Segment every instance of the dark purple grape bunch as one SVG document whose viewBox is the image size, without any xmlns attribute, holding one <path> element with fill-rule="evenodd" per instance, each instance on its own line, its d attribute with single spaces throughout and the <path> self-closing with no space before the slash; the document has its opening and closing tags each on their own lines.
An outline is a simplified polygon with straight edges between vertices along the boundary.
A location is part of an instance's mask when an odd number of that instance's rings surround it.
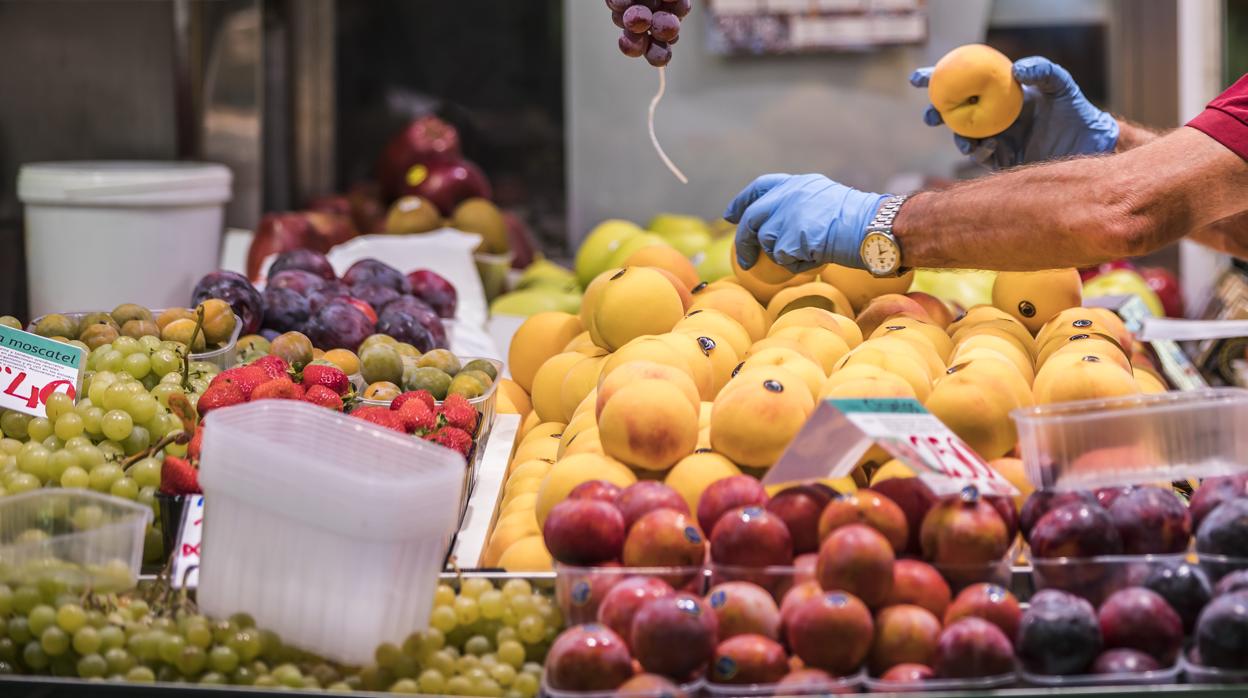
<svg viewBox="0 0 1248 698">
<path fill-rule="evenodd" d="M 681 21 L 691 10 L 691 0 L 606 0 L 607 7 L 611 10 L 613 22 L 624 30 L 617 43 L 622 53 L 629 57 L 644 57 L 649 64 L 655 67 L 667 66 L 672 56 L 671 46 L 678 42 Z"/>
</svg>

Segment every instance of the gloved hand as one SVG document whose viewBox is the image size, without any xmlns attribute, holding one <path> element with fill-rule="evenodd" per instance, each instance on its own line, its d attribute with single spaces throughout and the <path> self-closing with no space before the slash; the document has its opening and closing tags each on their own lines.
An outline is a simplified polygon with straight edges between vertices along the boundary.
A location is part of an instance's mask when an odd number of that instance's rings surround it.
<svg viewBox="0 0 1248 698">
<path fill-rule="evenodd" d="M 732 200 L 723 217 L 738 226 L 735 242 L 739 264 L 746 270 L 756 263 L 760 250 L 781 266 L 796 274 L 830 263 L 863 269 L 860 247 L 868 225 L 887 195 L 861 192 L 816 174 L 799 175 L 767 174 L 756 179 Z"/>
<path fill-rule="evenodd" d="M 1043 57 L 1033 56 L 1016 61 L 1013 65 L 1013 75 L 1023 88 L 1024 98 L 1021 114 L 1008 129 L 999 135 L 983 139 L 969 139 L 955 134 L 954 141 L 960 151 L 986 166 L 996 169 L 1068 156 L 1096 154 L 1112 151 L 1117 143 L 1119 128 L 1117 121 L 1108 113 L 1099 109 L 1087 100 L 1067 70 Z M 912 86 L 927 88 L 932 70 L 931 66 L 915 70 L 909 79 Z M 924 122 L 931 127 L 942 124 L 941 115 L 930 105 L 924 114 Z"/>
</svg>

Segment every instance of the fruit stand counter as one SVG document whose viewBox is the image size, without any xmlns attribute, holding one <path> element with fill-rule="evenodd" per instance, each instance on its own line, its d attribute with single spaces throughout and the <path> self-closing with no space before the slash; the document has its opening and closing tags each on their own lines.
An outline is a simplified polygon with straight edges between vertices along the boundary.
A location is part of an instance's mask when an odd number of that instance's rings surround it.
<svg viewBox="0 0 1248 698">
<path fill-rule="evenodd" d="M 178 684 L 141 685 L 103 682 L 84 683 L 80 680 L 34 677 L 0 677 L 0 694 L 13 697 L 34 696 L 41 698 L 154 698 L 233 696 L 268 696 L 327 695 L 323 692 L 280 690 L 265 690 L 246 687 L 219 687 Z M 921 694 L 929 698 L 970 698 L 994 696 L 1024 698 L 1058 695 L 1073 698 L 1083 696 L 1113 696 L 1117 698 L 1131 698 L 1137 696 L 1180 696 L 1184 698 L 1230 698 L 1244 695 L 1245 688 L 1232 686 L 1201 686 L 1176 685 L 1172 686 L 1152 686 L 1086 687 L 1051 689 L 1011 689 L 954 693 L 936 692 Z M 352 695 L 384 696 L 393 694 L 369 692 L 357 692 Z M 877 694 L 871 694 L 883 698 L 890 695 L 915 695 L 911 694 Z"/>
</svg>

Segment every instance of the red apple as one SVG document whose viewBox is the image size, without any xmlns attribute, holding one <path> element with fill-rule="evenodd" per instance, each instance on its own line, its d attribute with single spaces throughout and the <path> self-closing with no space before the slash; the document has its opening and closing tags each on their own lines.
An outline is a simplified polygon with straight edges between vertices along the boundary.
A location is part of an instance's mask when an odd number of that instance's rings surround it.
<svg viewBox="0 0 1248 698">
<path fill-rule="evenodd" d="M 399 196 L 404 188 L 409 170 L 415 165 L 451 161 L 461 158 L 460 142 L 457 130 L 449 124 L 434 116 L 425 116 L 411 122 L 387 142 L 377 163 L 377 177 L 380 184 L 382 198 L 388 203 Z"/>
<path fill-rule="evenodd" d="M 735 508 L 749 506 L 766 506 L 768 499 L 767 491 L 757 479 L 747 475 L 736 475 L 716 481 L 706 488 L 700 497 L 697 508 L 697 520 L 703 531 L 713 531 L 714 526 L 721 516 Z"/>
<path fill-rule="evenodd" d="M 783 647 L 772 638 L 754 634 L 744 634 L 735 636 L 721 642 L 716 649 L 711 665 L 710 680 L 717 684 L 751 685 L 776 683 L 789 672 L 788 658 Z"/>
<path fill-rule="evenodd" d="M 649 512 L 636 521 L 628 532 L 623 549 L 623 563 L 630 567 L 688 567 L 699 566 L 704 562 L 707 544 L 701 531 L 687 514 L 664 508 Z M 673 586 L 684 586 L 680 582 Z"/>
<path fill-rule="evenodd" d="M 550 686 L 559 690 L 576 691 L 613 691 L 634 675 L 634 671 L 628 649 L 622 638 L 606 627 L 594 624 L 571 627 L 556 638 L 547 655 L 545 663 L 545 673 Z"/>
<path fill-rule="evenodd" d="M 758 506 L 748 506 L 731 510 L 719 518 L 711 534 L 710 545 L 711 559 L 718 564 L 736 567 L 761 567 L 787 565 L 793 562 L 793 547 L 788 528 L 780 517 Z"/>
<path fill-rule="evenodd" d="M 654 510 L 665 508 L 670 509 L 686 514 L 690 513 L 686 502 L 680 494 L 670 487 L 660 482 L 643 480 L 624 488 L 617 496 L 615 504 L 624 516 L 625 525 L 627 529 L 644 515 Z"/>
<path fill-rule="evenodd" d="M 550 510 L 543 527 L 543 534 L 546 546 L 554 559 L 564 564 L 579 566 L 588 566 L 617 559 L 622 552 L 625 535 L 624 518 L 616 507 L 607 503 L 590 499 L 567 499 L 557 504 Z"/>
<path fill-rule="evenodd" d="M 581 483 L 571 490 L 568 496 L 569 499 L 592 499 L 613 504 L 618 496 L 621 490 L 618 486 L 610 482 L 601 480 L 592 480 Z"/>
<path fill-rule="evenodd" d="M 718 620 L 720 641 L 742 634 L 756 634 L 775 639 L 779 638 L 781 618 L 779 609 L 771 594 L 760 586 L 749 582 L 733 581 L 719 584 L 711 588 L 706 597 Z"/>
<path fill-rule="evenodd" d="M 714 654 L 718 629 L 716 616 L 707 604 L 697 596 L 685 592 L 649 600 L 638 610 L 633 620 L 630 645 L 635 657 L 646 671 L 659 674 L 678 681 L 693 679 L 704 670 Z"/>
<path fill-rule="evenodd" d="M 433 203 L 444 216 L 449 216 L 460 202 L 471 197 L 492 198 L 492 191 L 489 183 L 482 171 L 472 162 L 465 160 L 455 160 L 425 165 L 418 165 L 412 168 L 407 175 L 401 195 L 415 195 L 423 197 Z"/>
<path fill-rule="evenodd" d="M 766 508 L 781 518 L 788 527 L 792 540 L 795 554 L 813 553 L 818 550 L 819 540 L 818 526 L 820 515 L 830 499 L 824 490 L 805 485 L 800 485 L 787 488 L 778 493 L 767 502 Z"/>
<path fill-rule="evenodd" d="M 1158 296 L 1168 317 L 1183 317 L 1184 305 L 1181 286 L 1177 278 L 1167 269 L 1160 267 L 1147 267 L 1140 270 L 1140 274 L 1148 285 Z"/>
<path fill-rule="evenodd" d="M 851 594 L 839 591 L 831 591 L 797 603 L 786 620 L 786 638 L 791 649 L 807 666 L 824 670 L 835 676 L 850 675 L 859 668 L 870 651 L 875 626 L 870 612 L 860 600 Z"/>
<path fill-rule="evenodd" d="M 598 607 L 597 618 L 599 622 L 617 632 L 621 637 L 628 638 L 631 632 L 632 621 L 637 611 L 650 599 L 673 595 L 675 592 L 671 586 L 661 579 L 649 576 L 638 576 L 625 579 L 614 585 L 604 597 Z"/>
</svg>

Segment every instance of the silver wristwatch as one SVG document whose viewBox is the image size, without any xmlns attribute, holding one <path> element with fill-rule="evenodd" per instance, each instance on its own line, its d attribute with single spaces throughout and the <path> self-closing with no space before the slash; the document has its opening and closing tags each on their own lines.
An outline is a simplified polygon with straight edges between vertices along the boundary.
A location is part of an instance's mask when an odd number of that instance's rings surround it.
<svg viewBox="0 0 1248 698">
<path fill-rule="evenodd" d="M 900 246 L 893 232 L 893 223 L 902 205 L 907 199 L 908 195 L 895 195 L 887 198 L 880 207 L 866 229 L 866 234 L 860 247 L 860 256 L 865 268 L 875 277 L 893 277 L 906 272 L 902 265 L 902 254 Z"/>
</svg>

